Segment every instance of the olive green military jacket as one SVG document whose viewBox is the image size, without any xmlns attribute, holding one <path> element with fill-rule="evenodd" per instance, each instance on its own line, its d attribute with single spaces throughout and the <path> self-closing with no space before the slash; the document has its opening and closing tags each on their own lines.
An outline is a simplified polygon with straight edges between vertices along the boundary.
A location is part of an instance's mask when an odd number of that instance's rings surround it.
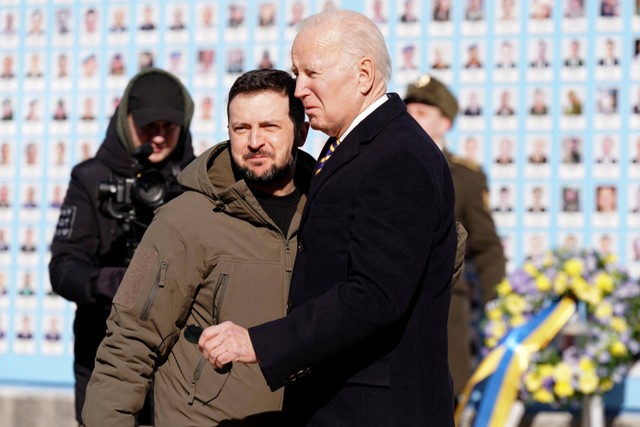
<svg viewBox="0 0 640 427">
<path fill-rule="evenodd" d="M 484 303 L 495 297 L 495 287 L 505 275 L 506 261 L 502 245 L 489 209 L 487 182 L 486 176 L 481 169 L 480 165 L 451 153 L 445 149 L 444 154 L 450 167 L 456 194 L 455 211 L 457 221 L 461 222 L 467 231 L 468 235 L 466 246 L 467 250 L 467 263 L 473 263 L 478 273 L 479 279 L 481 285 L 482 299 Z M 469 294 L 470 290 L 461 283 L 453 290 L 457 293 L 461 292 Z"/>
</svg>

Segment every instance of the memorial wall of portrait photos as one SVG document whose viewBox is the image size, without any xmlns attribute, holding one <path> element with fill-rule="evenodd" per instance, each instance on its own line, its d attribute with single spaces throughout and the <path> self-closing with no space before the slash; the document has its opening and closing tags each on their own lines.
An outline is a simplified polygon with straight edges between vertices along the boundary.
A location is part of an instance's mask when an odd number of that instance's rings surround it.
<svg viewBox="0 0 640 427">
<path fill-rule="evenodd" d="M 260 67 L 290 68 L 290 47 L 298 20 L 331 5 L 363 12 L 377 23 L 386 38 L 393 62 L 393 75 L 388 88 L 403 95 L 407 84 L 426 71 L 448 83 L 460 100 L 461 112 L 446 142 L 452 151 L 483 166 L 490 182 L 490 205 L 509 258 L 509 268 L 514 268 L 527 256 L 559 246 L 594 247 L 615 253 L 638 276 L 640 269 L 640 0 L 340 0 L 230 0 L 210 1 L 1 0 L 0 11 L 0 380 L 54 383 L 72 383 L 72 324 L 75 306 L 52 293 L 48 277 L 49 246 L 73 165 L 93 155 L 101 142 L 110 117 L 129 78 L 146 66 L 157 66 L 177 74 L 191 91 L 196 107 L 192 130 L 197 154 L 226 137 L 226 95 L 231 84 L 241 72 Z M 317 156 L 327 137 L 313 131 L 304 149 Z"/>
</svg>

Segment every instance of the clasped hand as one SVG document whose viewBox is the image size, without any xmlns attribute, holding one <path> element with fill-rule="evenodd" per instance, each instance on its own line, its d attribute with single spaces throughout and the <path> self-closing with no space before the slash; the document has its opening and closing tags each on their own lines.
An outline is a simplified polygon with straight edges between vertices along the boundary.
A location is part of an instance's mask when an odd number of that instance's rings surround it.
<svg viewBox="0 0 640 427">
<path fill-rule="evenodd" d="M 220 324 L 208 327 L 203 331 L 198 342 L 199 348 L 204 358 L 209 361 L 214 368 L 221 369 L 227 364 L 231 362 L 252 363 L 257 363 L 257 358 L 251 342 L 248 330 L 229 321 L 226 321 Z"/>
</svg>

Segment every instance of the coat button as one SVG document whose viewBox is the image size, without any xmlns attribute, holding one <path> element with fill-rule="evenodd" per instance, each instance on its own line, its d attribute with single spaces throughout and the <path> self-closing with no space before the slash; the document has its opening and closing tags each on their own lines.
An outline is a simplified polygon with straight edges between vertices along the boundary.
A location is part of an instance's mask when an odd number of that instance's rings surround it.
<svg viewBox="0 0 640 427">
<path fill-rule="evenodd" d="M 286 312 L 288 315 L 291 311 L 293 307 L 292 302 L 291 304 L 291 300 L 288 300 L 286 304 Z"/>
<path fill-rule="evenodd" d="M 309 367 L 305 367 L 307 368 L 302 368 L 295 372 L 290 373 L 287 377 L 288 382 L 294 382 L 300 378 L 310 373 L 311 372 L 311 368 Z"/>
<path fill-rule="evenodd" d="M 304 250 L 304 245 L 302 240 L 301 238 L 298 242 L 297 249 L 299 253 L 303 252 Z"/>
</svg>

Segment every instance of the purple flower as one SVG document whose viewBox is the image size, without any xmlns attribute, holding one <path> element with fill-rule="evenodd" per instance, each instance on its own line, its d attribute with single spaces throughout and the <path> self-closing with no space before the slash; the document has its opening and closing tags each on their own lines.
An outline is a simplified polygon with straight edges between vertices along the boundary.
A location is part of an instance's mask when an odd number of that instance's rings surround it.
<svg viewBox="0 0 640 427">
<path fill-rule="evenodd" d="M 522 294 L 531 293 L 527 291 L 531 288 L 530 284 L 531 280 L 531 276 L 522 270 L 516 270 L 510 277 L 510 281 L 512 288 L 517 294 Z"/>
<path fill-rule="evenodd" d="M 627 309 L 626 305 L 621 302 L 616 302 L 613 306 L 613 313 L 617 316 L 619 316 L 624 315 Z"/>
<path fill-rule="evenodd" d="M 598 354 L 597 358 L 598 362 L 599 362 L 603 364 L 609 363 L 609 362 L 611 359 L 609 352 L 602 352 Z"/>
</svg>

